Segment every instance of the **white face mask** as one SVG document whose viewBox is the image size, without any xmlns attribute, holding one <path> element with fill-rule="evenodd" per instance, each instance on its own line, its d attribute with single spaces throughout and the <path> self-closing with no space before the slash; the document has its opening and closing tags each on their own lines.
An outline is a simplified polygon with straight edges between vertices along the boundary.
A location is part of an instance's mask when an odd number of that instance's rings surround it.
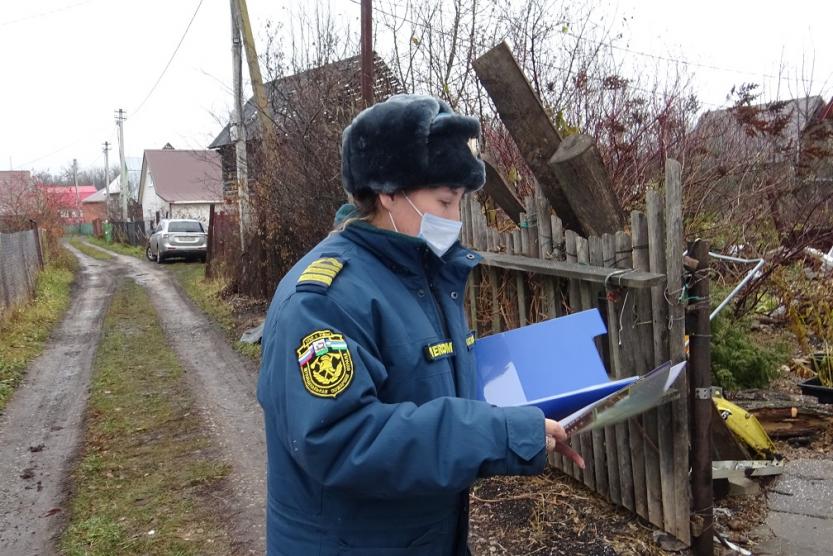
<svg viewBox="0 0 833 556">
<path fill-rule="evenodd" d="M 403 194 L 411 206 L 421 217 L 420 230 L 418 236 L 424 240 L 428 246 L 438 257 L 442 257 L 450 248 L 459 237 L 462 227 L 462 222 L 441 217 L 428 213 L 422 213 L 412 202 L 407 196 Z"/>
</svg>

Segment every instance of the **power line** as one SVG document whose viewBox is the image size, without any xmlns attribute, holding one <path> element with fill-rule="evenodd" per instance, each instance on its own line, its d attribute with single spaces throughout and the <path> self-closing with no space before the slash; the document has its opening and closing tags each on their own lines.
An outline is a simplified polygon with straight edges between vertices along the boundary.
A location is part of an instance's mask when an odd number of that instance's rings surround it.
<svg viewBox="0 0 833 556">
<path fill-rule="evenodd" d="M 195 10 L 190 19 L 178 43 L 161 73 L 158 78 L 145 97 L 133 113 L 133 117 L 135 117 L 143 107 L 158 86 L 173 61 L 187 34 L 194 20 L 202 5 L 204 0 L 199 0 Z"/>
<path fill-rule="evenodd" d="M 11 25 L 22 22 L 47 16 L 64 11 L 90 3 L 96 0 L 83 0 L 83 1 L 68 5 L 59 8 L 22 17 L 17 19 L 0 22 L 0 27 Z"/>
<path fill-rule="evenodd" d="M 373 10 L 389 17 L 403 21 L 417 27 L 437 33 L 447 38 L 452 38 L 464 44 L 471 46 L 477 46 L 488 49 L 491 49 L 494 45 L 479 41 L 470 39 L 461 35 L 454 35 L 451 33 L 434 28 L 426 23 L 417 22 L 406 17 L 391 13 L 387 11 L 374 6 Z M 663 99 L 662 95 L 654 91 L 638 87 L 627 80 L 626 86 L 632 89 L 651 96 L 657 99 Z M 551 63 L 546 62 L 541 65 L 554 69 L 569 73 L 571 69 Z M 698 98 L 699 103 L 722 109 L 723 105 L 712 103 Z M 605 78 L 593 76 L 588 78 L 601 83 L 605 82 Z M 359 5 L 359 0 L 349 0 L 353 3 Z"/>
<path fill-rule="evenodd" d="M 23 163 L 18 163 L 17 166 L 20 167 L 25 167 L 63 151 L 71 147 L 76 145 L 82 141 L 81 139 L 78 139 L 61 147 L 55 150 Z"/>
<path fill-rule="evenodd" d="M 600 43 L 613 49 L 636 55 L 678 64 L 707 69 L 729 73 L 753 76 L 758 76 L 782 81 L 791 79 L 785 76 L 780 76 L 759 72 L 749 71 L 713 65 L 694 62 L 682 59 L 659 55 L 633 49 L 613 44 L 612 42 L 596 41 L 592 39 L 566 31 L 565 34 L 578 40 L 587 42 Z M 803 79 L 799 80 L 810 84 L 811 80 Z"/>
<path fill-rule="evenodd" d="M 580 41 L 593 43 L 595 45 L 601 44 L 617 50 L 640 56 L 677 64 L 741 75 L 756 76 L 782 81 L 792 79 L 786 76 L 779 76 L 763 72 L 759 72 L 744 70 L 711 64 L 700 63 L 674 57 L 655 54 L 626 47 L 617 45 L 610 41 L 592 39 L 566 30 L 563 33 Z M 810 79 L 799 78 L 798 80 L 807 83 L 812 83 Z M 394 6 L 404 8 L 404 6 L 391 2 Z M 398 17 L 391 14 L 385 14 L 394 17 Z M 409 20 L 401 17 L 405 21 Z"/>
</svg>

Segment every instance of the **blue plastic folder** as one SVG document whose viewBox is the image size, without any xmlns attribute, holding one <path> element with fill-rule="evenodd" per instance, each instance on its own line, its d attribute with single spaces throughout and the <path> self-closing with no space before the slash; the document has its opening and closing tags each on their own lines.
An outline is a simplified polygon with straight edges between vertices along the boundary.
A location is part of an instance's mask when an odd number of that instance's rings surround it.
<svg viewBox="0 0 833 556">
<path fill-rule="evenodd" d="M 595 345 L 594 338 L 607 332 L 598 310 L 593 309 L 530 325 L 478 339 L 474 348 L 477 361 L 479 398 L 497 406 L 533 405 L 540 408 L 548 418 L 560 419 L 596 401 L 633 383 L 638 376 L 610 382 Z"/>
</svg>

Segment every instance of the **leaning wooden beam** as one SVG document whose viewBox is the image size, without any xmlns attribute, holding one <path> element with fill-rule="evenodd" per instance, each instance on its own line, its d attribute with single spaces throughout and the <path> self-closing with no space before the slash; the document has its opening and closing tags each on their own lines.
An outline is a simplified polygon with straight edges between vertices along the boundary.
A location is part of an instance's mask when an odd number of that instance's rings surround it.
<svg viewBox="0 0 833 556">
<path fill-rule="evenodd" d="M 517 197 L 509 185 L 498 171 L 493 160 L 489 156 L 484 153 L 482 157 L 486 168 L 486 181 L 484 186 L 484 190 L 507 215 L 514 221 L 516 225 L 520 225 L 520 215 L 525 209 L 524 205 Z"/>
<path fill-rule="evenodd" d="M 540 184 L 545 196 L 566 227 L 582 235 L 615 233 L 624 226 L 622 211 L 612 189 L 608 175 L 595 148 L 587 148 L 584 144 L 585 139 L 573 139 L 565 145 L 543 106 L 524 75 L 507 44 L 503 42 L 487 52 L 472 63 L 477 76 L 494 102 L 501 120 L 509 131 L 522 155 Z"/>
<path fill-rule="evenodd" d="M 522 155 L 540 183 L 546 197 L 566 228 L 583 234 L 585 231 L 569 204 L 548 164 L 549 160 L 556 151 L 561 142 L 561 138 L 537 98 L 533 90 L 513 56 L 507 44 L 503 42 L 474 61 L 473 66 L 480 81 L 491 97 L 503 123 L 511 134 Z"/>
<path fill-rule="evenodd" d="M 646 288 L 663 284 L 666 276 L 657 273 L 627 269 L 615 269 L 563 261 L 546 260 L 520 256 L 488 252 L 478 252 L 484 259 L 480 262 L 485 266 L 517 270 L 527 272 L 580 280 L 616 287 L 637 288 Z"/>
<path fill-rule="evenodd" d="M 601 157 L 591 137 L 582 133 L 566 137 L 550 160 L 549 164 L 578 219 L 594 234 L 615 233 L 625 227 L 621 206 L 612 188 L 609 176 Z"/>
</svg>

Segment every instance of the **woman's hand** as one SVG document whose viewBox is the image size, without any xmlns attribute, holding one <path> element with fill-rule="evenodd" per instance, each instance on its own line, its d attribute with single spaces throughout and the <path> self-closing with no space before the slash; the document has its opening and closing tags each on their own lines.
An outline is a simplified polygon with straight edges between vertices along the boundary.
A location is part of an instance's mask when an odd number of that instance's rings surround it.
<svg viewBox="0 0 833 556">
<path fill-rule="evenodd" d="M 564 429 L 558 421 L 549 419 L 545 419 L 546 446 L 548 453 L 558 452 L 571 460 L 582 469 L 586 467 L 581 455 L 573 449 L 567 444 L 568 437 Z"/>
</svg>

